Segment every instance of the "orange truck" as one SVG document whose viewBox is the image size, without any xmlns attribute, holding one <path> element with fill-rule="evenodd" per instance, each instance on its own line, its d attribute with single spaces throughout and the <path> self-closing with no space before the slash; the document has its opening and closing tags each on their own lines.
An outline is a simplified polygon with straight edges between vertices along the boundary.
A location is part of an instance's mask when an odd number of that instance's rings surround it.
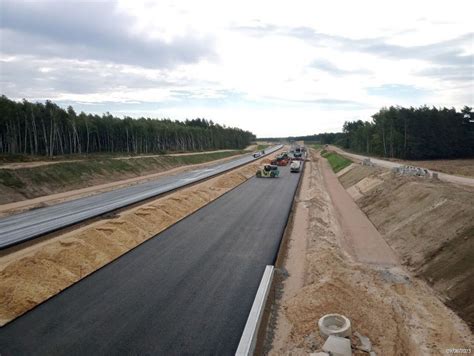
<svg viewBox="0 0 474 356">
<path fill-rule="evenodd" d="M 271 161 L 272 166 L 273 165 L 282 166 L 286 166 L 290 162 L 290 158 L 287 153 L 283 153 L 275 157 L 275 159 Z"/>
</svg>

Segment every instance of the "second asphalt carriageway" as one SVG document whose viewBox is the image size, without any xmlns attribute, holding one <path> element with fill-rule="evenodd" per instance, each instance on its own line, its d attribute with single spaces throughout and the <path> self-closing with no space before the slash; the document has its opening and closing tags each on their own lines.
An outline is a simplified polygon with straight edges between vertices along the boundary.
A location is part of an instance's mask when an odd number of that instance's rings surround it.
<svg viewBox="0 0 474 356">
<path fill-rule="evenodd" d="M 154 180 L 144 183 L 66 202 L 48 207 L 33 210 L 0 219 L 0 249 L 8 247 L 83 221 L 88 219 L 93 218 L 156 196 L 211 177 L 251 162 L 256 158 L 249 154 L 243 157 L 226 162 L 212 165 L 207 168 L 190 171 Z M 280 149 L 283 145 L 277 145 L 265 150 L 267 155 Z"/>
<path fill-rule="evenodd" d="M 280 178 L 252 178 L 168 229 L 0 329 L 0 352 L 3 356 L 24 354 L 37 355 L 139 354 L 168 355 L 230 355 L 235 353 L 265 267 L 275 261 L 301 174 L 290 173 L 289 167 L 282 167 Z"/>
</svg>

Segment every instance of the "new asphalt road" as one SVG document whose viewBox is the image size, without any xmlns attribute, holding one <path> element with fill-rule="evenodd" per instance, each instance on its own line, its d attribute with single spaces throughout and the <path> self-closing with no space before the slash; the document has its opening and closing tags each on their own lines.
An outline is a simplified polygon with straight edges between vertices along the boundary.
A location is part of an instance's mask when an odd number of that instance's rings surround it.
<svg viewBox="0 0 474 356">
<path fill-rule="evenodd" d="M 129 187 L 74 200 L 48 207 L 34 210 L 0 219 L 0 249 L 8 247 L 71 225 L 103 214 L 179 188 L 213 176 L 237 167 L 255 160 L 251 154 L 225 163 L 212 165 L 206 168 L 178 174 Z M 268 155 L 283 146 L 279 145 L 265 150 Z"/>
<path fill-rule="evenodd" d="M 301 173 L 290 173 L 288 167 L 283 167 L 280 178 L 253 178 L 71 287 L 0 329 L 0 355 L 231 355 L 235 353 L 265 267 L 274 263 Z"/>
</svg>

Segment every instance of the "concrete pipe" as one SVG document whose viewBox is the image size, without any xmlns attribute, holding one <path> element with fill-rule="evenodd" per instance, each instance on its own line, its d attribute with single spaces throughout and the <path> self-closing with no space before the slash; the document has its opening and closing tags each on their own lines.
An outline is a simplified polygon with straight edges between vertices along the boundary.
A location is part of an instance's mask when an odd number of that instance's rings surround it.
<svg viewBox="0 0 474 356">
<path fill-rule="evenodd" d="M 342 315 L 338 314 L 327 314 L 320 318 L 318 322 L 318 326 L 320 331 L 321 336 L 325 339 L 332 335 L 342 337 L 351 337 L 351 324 L 350 320 L 346 317 Z"/>
</svg>

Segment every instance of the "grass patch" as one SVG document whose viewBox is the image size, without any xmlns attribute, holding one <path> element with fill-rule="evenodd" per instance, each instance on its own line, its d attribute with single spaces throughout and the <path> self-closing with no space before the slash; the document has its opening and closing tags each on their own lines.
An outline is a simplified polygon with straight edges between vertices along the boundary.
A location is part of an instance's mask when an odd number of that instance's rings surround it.
<svg viewBox="0 0 474 356">
<path fill-rule="evenodd" d="M 262 145 L 258 145 L 256 149 L 256 151 L 260 151 L 266 149 L 268 146 L 269 148 L 269 145 L 265 145 L 261 144 Z"/>
<path fill-rule="evenodd" d="M 237 154 L 234 152 L 216 152 L 214 153 L 206 154 L 174 156 L 149 157 L 126 159 L 100 158 L 100 159 L 73 162 L 68 162 L 29 168 L 19 169 L 17 171 L 21 176 L 30 180 L 35 185 L 47 184 L 53 187 L 63 186 L 69 184 L 75 185 L 85 183 L 90 179 L 103 177 L 108 178 L 109 182 L 132 176 L 137 176 L 175 167 L 184 165 L 197 164 L 228 157 Z"/>
<path fill-rule="evenodd" d="M 333 170 L 336 173 L 348 166 L 352 163 L 352 161 L 334 152 L 329 152 L 325 150 L 324 149 L 321 153 L 322 156 L 327 159 Z"/>
<path fill-rule="evenodd" d="M 25 185 L 15 174 L 7 170 L 0 170 L 0 184 L 12 188 L 23 188 Z"/>
<path fill-rule="evenodd" d="M 313 144 L 312 143 L 312 147 L 317 150 L 321 149 L 323 146 L 321 144 L 317 143 Z"/>
</svg>

